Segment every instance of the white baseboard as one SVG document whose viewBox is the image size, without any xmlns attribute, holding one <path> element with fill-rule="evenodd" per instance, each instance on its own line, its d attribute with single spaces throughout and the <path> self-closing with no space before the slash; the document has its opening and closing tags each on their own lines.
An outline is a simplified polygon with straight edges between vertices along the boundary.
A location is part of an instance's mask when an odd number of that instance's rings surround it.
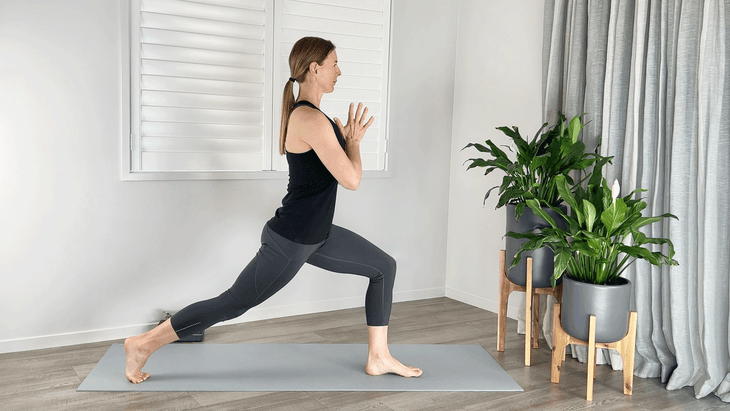
<svg viewBox="0 0 730 411">
<path fill-rule="evenodd" d="M 154 327 L 156 323 L 120 327 L 60 334 L 49 335 L 0 341 L 0 354 L 14 352 L 26 351 L 105 341 L 121 339 L 146 332 Z M 244 316 L 218 325 L 227 325 L 260 320 L 323 312 L 364 306 L 364 296 L 357 297 L 318 301 L 309 303 L 268 307 L 256 307 L 247 312 Z M 441 297 L 445 296 L 445 290 L 441 287 L 435 288 L 394 292 L 394 302 L 409 301 Z"/>
<path fill-rule="evenodd" d="M 495 313 L 498 313 L 498 302 L 478 296 L 462 291 L 447 287 L 445 289 L 446 297 Z M 513 306 L 508 304 L 507 313 L 507 317 L 513 319 L 517 320 L 518 306 Z"/>
</svg>

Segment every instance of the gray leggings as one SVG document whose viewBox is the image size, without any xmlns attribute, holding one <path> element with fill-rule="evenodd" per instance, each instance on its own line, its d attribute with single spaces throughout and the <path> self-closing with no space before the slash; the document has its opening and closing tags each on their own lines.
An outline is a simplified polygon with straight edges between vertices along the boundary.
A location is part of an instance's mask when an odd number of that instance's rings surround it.
<svg viewBox="0 0 730 411">
<path fill-rule="evenodd" d="M 219 322 L 235 318 L 241 315 L 251 308 L 263 302 L 285 286 L 296 274 L 305 262 L 333 272 L 361 275 L 370 279 L 365 298 L 366 321 L 368 326 L 381 326 L 388 325 L 392 302 L 392 294 L 396 270 L 396 263 L 394 259 L 364 238 L 339 226 L 333 225 L 331 231 L 323 242 L 311 245 L 295 243 L 281 236 L 265 225 L 261 239 L 262 245 L 252 260 L 241 273 L 231 288 L 214 298 L 198 302 L 185 307 L 171 318 L 172 327 L 180 338 L 199 332 Z"/>
</svg>

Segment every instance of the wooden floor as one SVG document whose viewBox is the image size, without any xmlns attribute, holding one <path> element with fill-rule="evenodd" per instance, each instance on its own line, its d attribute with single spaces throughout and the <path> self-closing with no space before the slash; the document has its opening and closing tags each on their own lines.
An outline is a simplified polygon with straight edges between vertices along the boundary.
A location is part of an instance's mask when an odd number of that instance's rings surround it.
<svg viewBox="0 0 730 411">
<path fill-rule="evenodd" d="M 532 367 L 523 366 L 524 337 L 516 334 L 516 321 L 508 320 L 506 348 L 503 353 L 496 353 L 497 315 L 445 297 L 394 304 L 389 331 L 390 344 L 480 344 L 524 388 L 524 392 L 291 392 L 221 393 L 199 392 L 145 393 L 77 393 L 76 389 L 111 345 L 122 340 L 0 355 L 0 410 L 289 410 L 296 411 L 319 410 L 419 410 L 576 410 L 585 408 L 607 410 L 704 410 L 729 409 L 730 405 L 712 395 L 700 400 L 695 399 L 691 388 L 668 392 L 657 379 L 634 378 L 634 396 L 623 396 L 622 391 L 622 373 L 605 366 L 598 366 L 593 403 L 585 402 L 586 365 L 568 357 L 562 372 L 560 384 L 550 384 L 550 352 L 543 340 L 533 355 Z M 205 343 L 366 343 L 367 332 L 364 323 L 364 311 L 359 308 L 210 328 L 206 333 Z"/>
</svg>

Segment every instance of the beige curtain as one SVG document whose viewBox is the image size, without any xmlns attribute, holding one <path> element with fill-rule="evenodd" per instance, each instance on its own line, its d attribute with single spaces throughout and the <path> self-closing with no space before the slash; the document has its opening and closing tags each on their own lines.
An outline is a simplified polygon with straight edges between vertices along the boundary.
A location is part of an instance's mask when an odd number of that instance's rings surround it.
<svg viewBox="0 0 730 411">
<path fill-rule="evenodd" d="M 590 149 L 602 138 L 602 154 L 616 157 L 608 170 L 608 179 L 619 178 L 624 193 L 639 187 L 650 190 L 644 195 L 653 216 L 669 211 L 680 218 L 647 227 L 646 235 L 671 238 L 675 245 L 680 266 L 657 268 L 639 261 L 624 274 L 634 283 L 633 308 L 638 311 L 638 321 L 635 376 L 660 378 L 670 390 L 693 386 L 697 399 L 712 393 L 730 403 L 730 339 L 728 331 L 730 316 L 730 200 L 728 196 L 730 169 L 730 0 L 660 1 L 545 0 L 543 67 L 543 120 L 553 123 L 559 109 L 569 117 L 583 112 L 590 123 L 581 136 Z M 599 360 L 621 369 L 620 356 L 605 351 L 599 354 Z M 542 327 L 550 343 L 551 317 L 545 314 Z M 577 347 L 572 354 L 585 362 L 585 348 Z"/>
</svg>

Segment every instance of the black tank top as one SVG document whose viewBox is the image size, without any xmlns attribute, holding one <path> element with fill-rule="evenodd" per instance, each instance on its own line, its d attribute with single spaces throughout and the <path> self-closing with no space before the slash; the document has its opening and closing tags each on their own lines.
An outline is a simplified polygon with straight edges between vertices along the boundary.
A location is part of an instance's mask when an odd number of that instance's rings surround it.
<svg viewBox="0 0 730 411">
<path fill-rule="evenodd" d="M 289 167 L 289 181 L 286 194 L 282 201 L 282 206 L 276 210 L 275 215 L 266 224 L 275 232 L 283 237 L 295 242 L 303 244 L 317 244 L 325 239 L 331 228 L 334 214 L 338 182 L 320 160 L 314 150 L 310 150 L 303 153 L 285 153 Z M 335 123 L 325 115 L 332 125 L 337 139 L 344 151 L 345 140 Z M 303 105 L 320 110 L 308 101 L 302 100 L 295 104 L 292 111 L 298 107 Z"/>
</svg>

